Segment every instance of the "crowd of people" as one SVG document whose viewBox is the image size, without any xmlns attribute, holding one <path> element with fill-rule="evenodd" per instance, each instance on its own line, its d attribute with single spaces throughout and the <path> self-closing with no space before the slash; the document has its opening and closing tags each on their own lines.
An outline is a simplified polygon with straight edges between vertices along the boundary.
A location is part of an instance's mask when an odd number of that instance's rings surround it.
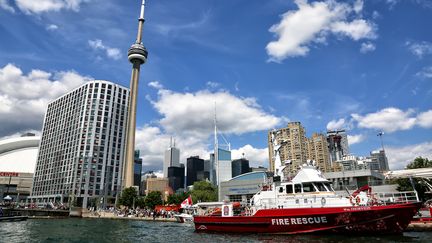
<svg viewBox="0 0 432 243">
<path fill-rule="evenodd" d="M 156 210 L 145 208 L 139 208 L 133 209 L 125 207 L 120 209 L 112 207 L 111 208 L 105 209 L 101 209 L 89 208 L 90 212 L 92 212 L 92 215 L 99 216 L 103 213 L 110 213 L 118 217 L 141 217 L 157 219 L 156 218 L 172 219 L 179 212 L 175 211 L 170 211 L 162 209 L 163 210 Z"/>
</svg>

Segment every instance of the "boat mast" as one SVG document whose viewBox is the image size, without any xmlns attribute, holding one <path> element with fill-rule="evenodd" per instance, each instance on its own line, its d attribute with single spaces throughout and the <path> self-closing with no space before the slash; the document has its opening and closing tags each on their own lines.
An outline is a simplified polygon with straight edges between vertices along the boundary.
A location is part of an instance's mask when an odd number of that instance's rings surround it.
<svg viewBox="0 0 432 243">
<path fill-rule="evenodd" d="M 214 112 L 214 163 L 216 167 L 216 182 L 218 186 L 218 201 L 220 201 L 221 189 L 219 178 L 220 178 L 219 173 L 219 167 L 218 148 L 218 144 L 217 131 L 217 127 L 216 108 L 216 103 L 215 101 Z"/>
</svg>

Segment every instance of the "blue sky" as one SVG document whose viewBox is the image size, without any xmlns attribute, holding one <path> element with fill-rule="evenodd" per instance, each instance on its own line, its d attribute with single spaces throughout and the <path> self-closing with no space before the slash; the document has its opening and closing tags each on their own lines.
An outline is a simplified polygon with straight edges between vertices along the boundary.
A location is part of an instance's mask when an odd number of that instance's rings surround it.
<svg viewBox="0 0 432 243">
<path fill-rule="evenodd" d="M 378 132 L 384 131 L 384 144 L 387 150 L 391 169 L 402 168 L 417 155 L 432 158 L 432 62 L 432 1 L 422 0 L 285 1 L 281 0 L 255 1 L 214 1 L 202 0 L 162 1 L 148 0 L 143 41 L 149 52 L 148 62 L 142 66 L 139 90 L 137 145 L 141 150 L 146 168 L 158 170 L 162 167 L 162 153 L 169 144 L 170 136 L 175 136 L 183 158 L 193 155 L 208 156 L 211 146 L 213 111 L 216 103 L 219 127 L 232 146 L 235 158 L 243 153 L 256 165 L 267 166 L 267 133 L 269 129 L 283 127 L 289 121 L 301 121 L 309 136 L 314 132 L 325 132 L 327 128 L 348 128 L 351 152 L 361 157 L 380 147 Z M 0 0 L 0 137 L 12 136 L 25 131 L 40 131 L 47 102 L 88 80 L 103 78 L 129 87 L 131 67 L 127 60 L 126 51 L 135 40 L 140 0 L 107 1 L 97 0 Z"/>
</svg>

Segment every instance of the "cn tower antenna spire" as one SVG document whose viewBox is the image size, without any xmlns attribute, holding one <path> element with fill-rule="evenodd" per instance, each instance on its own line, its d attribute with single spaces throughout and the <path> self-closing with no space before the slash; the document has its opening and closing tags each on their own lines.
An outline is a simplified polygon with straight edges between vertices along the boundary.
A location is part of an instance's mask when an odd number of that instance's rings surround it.
<svg viewBox="0 0 432 243">
<path fill-rule="evenodd" d="M 139 22 L 138 31 L 137 35 L 136 44 L 142 44 L 142 31 L 143 25 L 145 21 L 144 15 L 145 11 L 145 0 L 142 0 L 140 15 L 139 20 L 138 18 Z"/>
<path fill-rule="evenodd" d="M 138 85 L 140 72 L 140 66 L 146 62 L 148 54 L 148 52 L 142 43 L 142 31 L 145 19 L 144 20 L 145 0 L 142 0 L 140 15 L 138 19 L 138 31 L 136 41 L 132 45 L 128 51 L 128 59 L 132 64 L 132 71 L 130 83 L 130 93 L 129 100 L 126 132 L 126 136 L 125 157 L 123 163 L 123 176 L 122 187 L 125 188 L 132 187 L 134 184 L 134 163 L 135 141 L 136 120 L 137 100 Z"/>
</svg>

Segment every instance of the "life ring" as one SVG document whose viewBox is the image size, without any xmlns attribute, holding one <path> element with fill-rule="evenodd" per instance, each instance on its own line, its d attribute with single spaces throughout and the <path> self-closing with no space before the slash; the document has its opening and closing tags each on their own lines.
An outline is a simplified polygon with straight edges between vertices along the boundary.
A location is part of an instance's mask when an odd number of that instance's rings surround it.
<svg viewBox="0 0 432 243">
<path fill-rule="evenodd" d="M 321 204 L 323 207 L 326 203 L 326 200 L 323 196 L 321 199 Z"/>
<path fill-rule="evenodd" d="M 358 196 L 356 196 L 355 201 L 356 201 L 356 205 L 359 205 L 361 201 L 361 198 Z"/>
<path fill-rule="evenodd" d="M 349 198 L 350 203 L 354 206 L 356 204 L 355 199 L 355 197 L 351 196 Z"/>
</svg>

